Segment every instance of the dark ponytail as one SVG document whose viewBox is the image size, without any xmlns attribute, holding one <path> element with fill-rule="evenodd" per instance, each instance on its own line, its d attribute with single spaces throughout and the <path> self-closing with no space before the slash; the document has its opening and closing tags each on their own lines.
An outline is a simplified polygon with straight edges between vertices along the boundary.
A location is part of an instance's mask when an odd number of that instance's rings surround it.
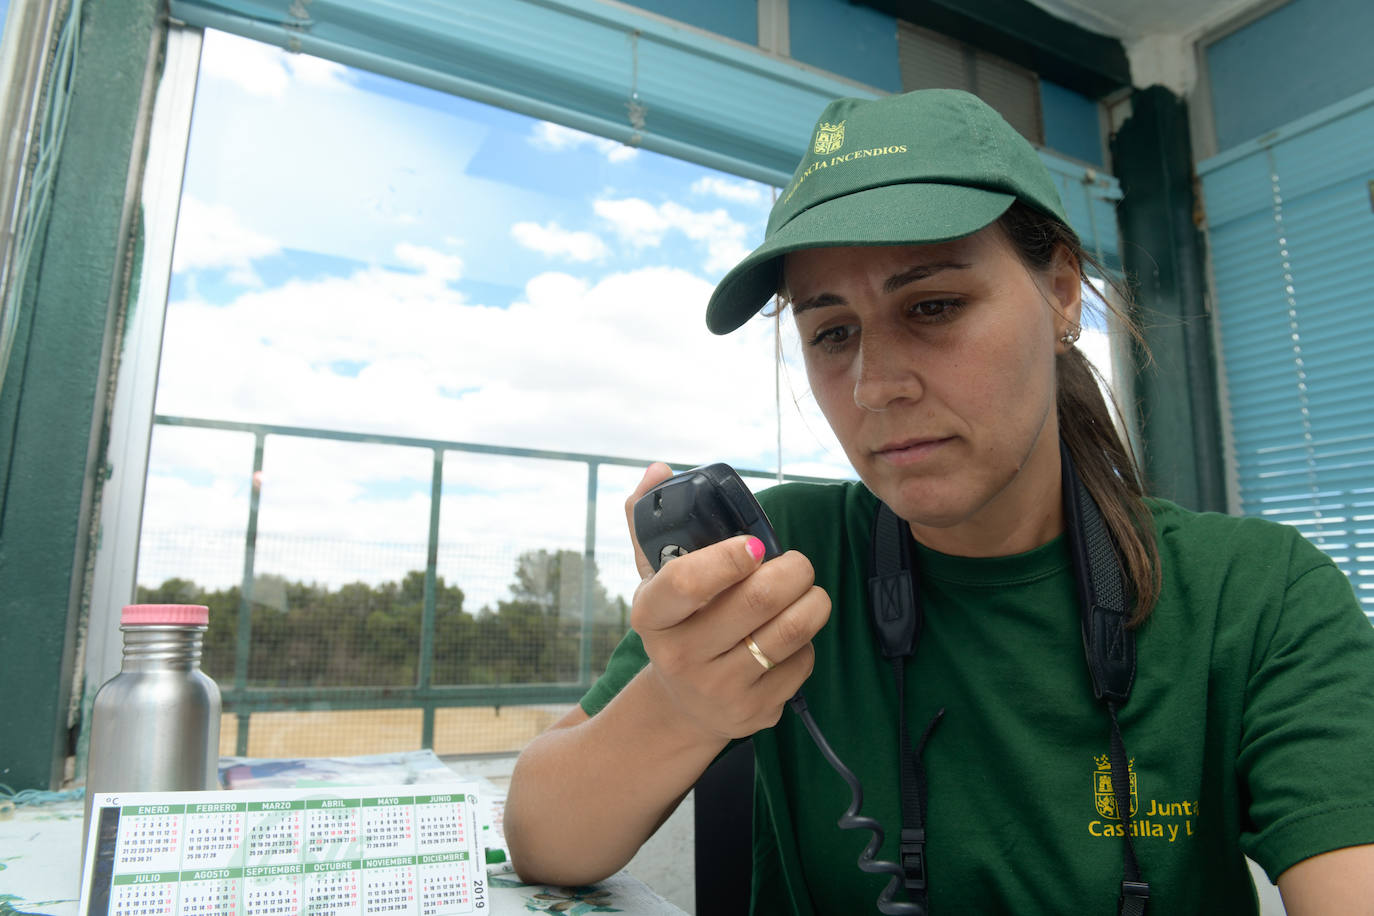
<svg viewBox="0 0 1374 916">
<path fill-rule="evenodd" d="M 1149 616 L 1160 594 L 1161 572 L 1152 516 L 1144 501 L 1142 478 L 1131 450 L 1116 429 L 1094 367 L 1078 348 L 1070 348 L 1058 358 L 1056 369 L 1058 426 L 1080 476 L 1098 504 L 1122 555 L 1126 576 L 1136 595 L 1136 610 L 1131 625 L 1137 626 Z M 1127 292 L 1085 250 L 1072 228 L 1017 201 L 998 221 L 1027 266 L 1040 272 L 1049 269 L 1060 247 L 1066 248 L 1078 266 L 1080 277 L 1086 284 L 1085 265 L 1092 265 L 1124 303 L 1130 301 Z M 1125 312 L 1108 300 L 1100 300 L 1143 349 L 1145 344 L 1138 328 Z"/>
</svg>

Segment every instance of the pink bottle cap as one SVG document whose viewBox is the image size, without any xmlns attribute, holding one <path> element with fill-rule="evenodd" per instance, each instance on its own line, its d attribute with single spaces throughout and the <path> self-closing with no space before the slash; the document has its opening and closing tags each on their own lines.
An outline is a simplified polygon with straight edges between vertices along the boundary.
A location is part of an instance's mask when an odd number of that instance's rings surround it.
<svg viewBox="0 0 1374 916">
<path fill-rule="evenodd" d="M 124 606 L 121 615 L 121 625 L 174 626 L 208 626 L 208 607 L 197 605 L 155 604 Z"/>
</svg>

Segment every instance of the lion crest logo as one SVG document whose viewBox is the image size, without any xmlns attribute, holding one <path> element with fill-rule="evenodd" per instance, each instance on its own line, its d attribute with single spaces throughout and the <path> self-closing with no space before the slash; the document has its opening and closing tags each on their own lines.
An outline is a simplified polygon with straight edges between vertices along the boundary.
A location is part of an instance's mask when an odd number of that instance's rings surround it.
<svg viewBox="0 0 1374 916">
<path fill-rule="evenodd" d="M 1119 819 L 1109 756 L 1103 755 L 1095 757 L 1096 767 L 1094 774 L 1094 794 L 1095 806 L 1098 814 L 1106 818 Z M 1137 775 L 1133 768 L 1134 760 L 1128 761 L 1130 810 L 1129 815 L 1134 816 L 1138 810 Z"/>
<path fill-rule="evenodd" d="M 830 124 L 822 122 L 818 127 L 816 132 L 813 150 L 815 155 L 828 155 L 837 151 L 843 146 L 845 135 L 845 120 L 835 124 Z"/>
</svg>

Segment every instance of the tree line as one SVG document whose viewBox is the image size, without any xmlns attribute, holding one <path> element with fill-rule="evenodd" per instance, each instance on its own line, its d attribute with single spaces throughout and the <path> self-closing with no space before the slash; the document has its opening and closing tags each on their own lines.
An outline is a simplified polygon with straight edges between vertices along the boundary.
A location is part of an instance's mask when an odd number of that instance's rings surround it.
<svg viewBox="0 0 1374 916">
<path fill-rule="evenodd" d="M 591 577 L 591 667 L 594 678 L 628 628 L 628 605 L 622 597 L 611 597 L 600 582 L 595 562 L 574 551 L 537 549 L 520 554 L 507 598 L 472 613 L 465 609 L 463 589 L 436 577 L 432 685 L 548 683 L 578 680 L 581 657 L 583 576 Z M 397 581 L 346 584 L 336 589 L 265 574 L 253 580 L 248 673 L 249 686 L 411 686 L 418 683 L 425 572 L 413 570 Z M 203 670 L 223 686 L 234 680 L 242 590 L 239 585 L 211 590 L 185 579 L 171 578 L 154 588 L 138 587 L 139 603 L 201 604 L 210 608 L 210 624 L 204 641 Z"/>
</svg>

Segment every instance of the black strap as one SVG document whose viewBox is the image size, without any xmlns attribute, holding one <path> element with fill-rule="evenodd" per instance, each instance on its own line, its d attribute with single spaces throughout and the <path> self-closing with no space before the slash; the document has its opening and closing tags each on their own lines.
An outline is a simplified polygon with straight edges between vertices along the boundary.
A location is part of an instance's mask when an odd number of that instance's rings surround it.
<svg viewBox="0 0 1374 916">
<path fill-rule="evenodd" d="M 1066 445 L 1060 440 L 1062 484 L 1067 537 L 1073 561 L 1079 601 L 1082 638 L 1095 696 L 1106 704 L 1111 722 L 1110 764 L 1118 818 L 1123 830 L 1123 878 L 1117 911 L 1123 916 L 1144 916 L 1149 895 L 1149 885 L 1142 878 L 1134 847 L 1131 823 L 1129 764 L 1117 717 L 1117 709 L 1129 699 L 1136 671 L 1136 650 L 1133 631 L 1128 627 L 1134 597 L 1125 579 L 1117 549 L 1096 502 L 1079 477 Z"/>
<path fill-rule="evenodd" d="M 1130 817 L 1131 813 L 1129 775 L 1129 764 L 1118 721 L 1116 704 L 1109 700 L 1106 703 L 1112 726 L 1110 749 L 1110 760 L 1113 789 L 1118 817 L 1123 830 L 1123 878 L 1118 903 L 1118 911 L 1121 916 L 1143 916 L 1150 893 L 1149 885 L 1142 878 L 1134 846 Z"/>
<path fill-rule="evenodd" d="M 1150 891 L 1142 877 L 1134 847 L 1130 818 L 1129 764 L 1116 712 L 1129 698 L 1137 666 L 1134 634 L 1127 626 L 1133 601 L 1117 551 L 1097 503 L 1078 476 L 1066 446 L 1060 441 L 1065 523 L 1078 591 L 1083 644 L 1095 695 L 1106 704 L 1111 724 L 1110 764 L 1118 818 L 1123 828 L 1123 877 L 1118 905 L 1119 916 L 1144 916 Z M 901 857 L 909 896 L 924 907 L 927 883 L 925 845 L 926 788 L 921 758 L 926 742 L 944 711 L 940 710 L 927 728 L 914 754 L 907 734 L 904 682 L 905 659 L 914 654 L 923 620 L 909 526 L 884 504 L 879 503 L 873 526 L 869 587 L 875 637 L 884 656 L 892 660 L 898 695 L 901 794 L 903 811 Z"/>
<path fill-rule="evenodd" d="M 1073 562 L 1079 600 L 1083 643 L 1096 698 L 1123 705 L 1129 697 L 1135 674 L 1136 657 L 1133 633 L 1127 626 L 1133 599 L 1123 577 L 1117 550 L 1096 502 L 1078 476 L 1068 450 L 1061 441 L 1062 485 L 1066 531 Z"/>
<path fill-rule="evenodd" d="M 923 619 L 922 610 L 914 578 L 911 574 L 913 567 L 910 530 L 890 508 L 880 502 L 873 526 L 869 585 L 870 604 L 875 633 L 882 655 L 899 663 L 913 653 Z"/>
<path fill-rule="evenodd" d="M 904 704 L 904 659 L 893 657 L 892 662 L 898 695 L 899 717 L 899 787 L 902 815 L 898 860 L 904 873 L 904 887 L 910 901 L 921 905 L 924 911 L 926 902 L 925 835 L 924 825 L 925 821 L 926 790 L 923 767 L 918 756 L 913 753 L 908 733 Z"/>
<path fill-rule="evenodd" d="M 892 662 L 898 698 L 899 738 L 899 788 L 902 807 L 902 826 L 899 845 L 899 859 L 904 875 L 904 886 L 909 900 L 919 906 L 922 912 L 927 912 L 927 879 L 925 846 L 926 842 L 927 785 L 923 763 L 924 750 L 934 730 L 945 713 L 943 708 L 938 710 L 923 732 L 919 741 L 913 750 L 908 733 L 905 711 L 904 658 L 893 658 Z"/>
<path fill-rule="evenodd" d="M 925 846 L 926 785 L 920 755 L 941 712 L 926 730 L 918 749 L 914 750 L 909 738 L 905 705 L 905 661 L 914 653 L 923 620 L 922 608 L 911 571 L 913 565 L 909 530 L 886 505 L 880 503 L 873 527 L 869 585 L 873 627 L 880 650 L 892 663 L 898 701 L 899 786 L 902 811 L 899 856 L 907 898 L 925 913 L 927 880 Z"/>
</svg>

